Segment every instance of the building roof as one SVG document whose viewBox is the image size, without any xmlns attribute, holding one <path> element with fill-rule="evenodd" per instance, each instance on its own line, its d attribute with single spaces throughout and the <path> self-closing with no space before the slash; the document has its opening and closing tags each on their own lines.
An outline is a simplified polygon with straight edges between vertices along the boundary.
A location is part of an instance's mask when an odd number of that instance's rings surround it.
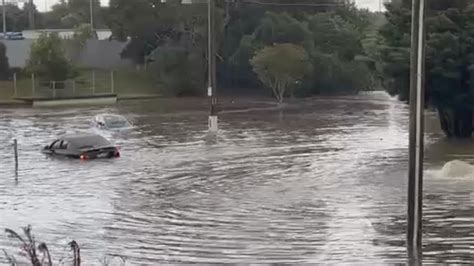
<svg viewBox="0 0 474 266">
<path fill-rule="evenodd" d="M 82 50 L 77 57 L 70 58 L 81 67 L 101 69 L 111 69 L 125 67 L 133 65 L 130 60 L 121 58 L 121 53 L 128 43 L 114 40 L 88 40 Z M 31 46 L 35 39 L 24 39 L 22 40 L 0 40 L 0 42 L 4 43 L 6 47 L 6 55 L 8 58 L 10 67 L 17 68 L 23 68 L 27 65 L 30 55 Z"/>
<path fill-rule="evenodd" d="M 57 33 L 61 38 L 66 39 L 70 39 L 73 37 L 75 29 L 39 29 L 37 30 L 26 30 L 21 33 L 23 33 L 23 37 L 27 39 L 37 39 L 44 33 Z M 112 34 L 111 30 L 107 29 L 95 29 L 97 36 L 99 40 L 104 40 L 109 39 L 112 35 Z"/>
</svg>

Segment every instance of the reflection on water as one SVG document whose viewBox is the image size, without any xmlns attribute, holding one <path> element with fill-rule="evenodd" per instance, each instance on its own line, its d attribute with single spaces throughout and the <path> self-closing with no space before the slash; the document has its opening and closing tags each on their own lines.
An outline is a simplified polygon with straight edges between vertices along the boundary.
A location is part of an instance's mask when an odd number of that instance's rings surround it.
<svg viewBox="0 0 474 266">
<path fill-rule="evenodd" d="M 254 108 L 223 114 L 217 144 L 209 145 L 205 142 L 207 114 L 205 100 L 164 100 L 123 103 L 113 108 L 41 109 L 2 109 L 0 119 L 0 159 L 0 227 L 18 229 L 20 225 L 32 224 L 37 238 L 50 243 L 53 254 L 67 255 L 66 244 L 73 238 L 81 244 L 84 262 L 90 266 L 105 256 L 122 255 L 133 264 L 192 262 L 263 263 L 348 262 L 357 263 L 406 262 L 404 245 L 407 149 L 407 107 L 381 92 L 356 96 L 310 99 L 291 105 L 285 110 L 268 109 L 259 111 Z M 426 261 L 469 262 L 473 259 L 468 245 L 473 239 L 471 192 L 474 179 L 437 179 L 432 176 L 449 159 L 470 156 L 465 143 L 458 145 L 441 141 L 436 130 L 428 133 L 425 215 Z M 39 149 L 58 134 L 89 130 L 89 120 L 94 114 L 111 112 L 125 115 L 138 127 L 132 132 L 116 135 L 105 134 L 121 147 L 122 159 L 84 162 L 50 159 L 40 154 Z M 18 138 L 20 146 L 20 169 L 18 184 L 14 179 L 11 143 L 12 138 Z M 10 240 L 0 236 L 0 247 L 15 253 Z M 426 122 L 435 124 L 433 115 L 429 114 Z"/>
</svg>

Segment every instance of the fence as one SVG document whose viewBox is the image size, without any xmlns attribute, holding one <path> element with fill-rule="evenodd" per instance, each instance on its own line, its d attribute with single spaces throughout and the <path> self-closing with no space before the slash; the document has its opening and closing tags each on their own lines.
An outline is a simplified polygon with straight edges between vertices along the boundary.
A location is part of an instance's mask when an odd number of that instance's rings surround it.
<svg viewBox="0 0 474 266">
<path fill-rule="evenodd" d="M 42 79 L 33 74 L 29 76 L 21 75 L 15 73 L 12 78 L 13 84 L 13 98 L 50 98 L 54 99 L 69 98 L 92 96 L 109 95 L 115 93 L 115 75 L 114 71 L 82 71 L 78 77 L 64 81 L 50 81 Z"/>
</svg>

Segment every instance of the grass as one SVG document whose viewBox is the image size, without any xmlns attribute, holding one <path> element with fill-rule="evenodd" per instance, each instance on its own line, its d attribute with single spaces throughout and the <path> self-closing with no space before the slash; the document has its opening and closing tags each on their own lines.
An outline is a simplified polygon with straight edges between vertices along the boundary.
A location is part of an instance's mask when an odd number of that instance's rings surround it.
<svg viewBox="0 0 474 266">
<path fill-rule="evenodd" d="M 156 95 L 160 94 L 160 90 L 152 78 L 150 73 L 128 69 L 114 71 L 113 77 L 114 79 L 114 93 L 123 98 L 137 96 Z M 90 70 L 81 70 L 75 79 L 75 85 L 68 81 L 65 86 L 72 95 L 73 86 L 75 86 L 75 95 L 107 94 L 112 92 L 112 75 L 110 71 L 97 70 L 93 72 Z M 17 82 L 17 92 L 15 96 L 14 84 L 13 80 L 5 81 L 0 81 L 0 102 L 10 102 L 17 98 L 25 98 L 32 97 L 32 84 L 31 77 L 23 75 L 19 75 Z M 36 91 L 36 95 L 40 94 L 47 96 L 52 96 L 52 91 L 48 88 L 48 84 L 41 85 L 37 81 Z M 93 88 L 93 81 L 95 77 L 95 91 Z"/>
</svg>

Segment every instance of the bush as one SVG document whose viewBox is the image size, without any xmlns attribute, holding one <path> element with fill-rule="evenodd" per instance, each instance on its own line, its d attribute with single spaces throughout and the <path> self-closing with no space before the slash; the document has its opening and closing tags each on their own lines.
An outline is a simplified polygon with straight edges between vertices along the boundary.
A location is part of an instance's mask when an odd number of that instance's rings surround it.
<svg viewBox="0 0 474 266">
<path fill-rule="evenodd" d="M 56 34 L 43 34 L 31 46 L 30 58 L 26 68 L 28 72 L 36 74 L 39 78 L 56 81 L 63 81 L 69 78 L 76 76 L 77 72 L 73 66 L 66 57 L 62 44 L 62 39 Z"/>
</svg>

